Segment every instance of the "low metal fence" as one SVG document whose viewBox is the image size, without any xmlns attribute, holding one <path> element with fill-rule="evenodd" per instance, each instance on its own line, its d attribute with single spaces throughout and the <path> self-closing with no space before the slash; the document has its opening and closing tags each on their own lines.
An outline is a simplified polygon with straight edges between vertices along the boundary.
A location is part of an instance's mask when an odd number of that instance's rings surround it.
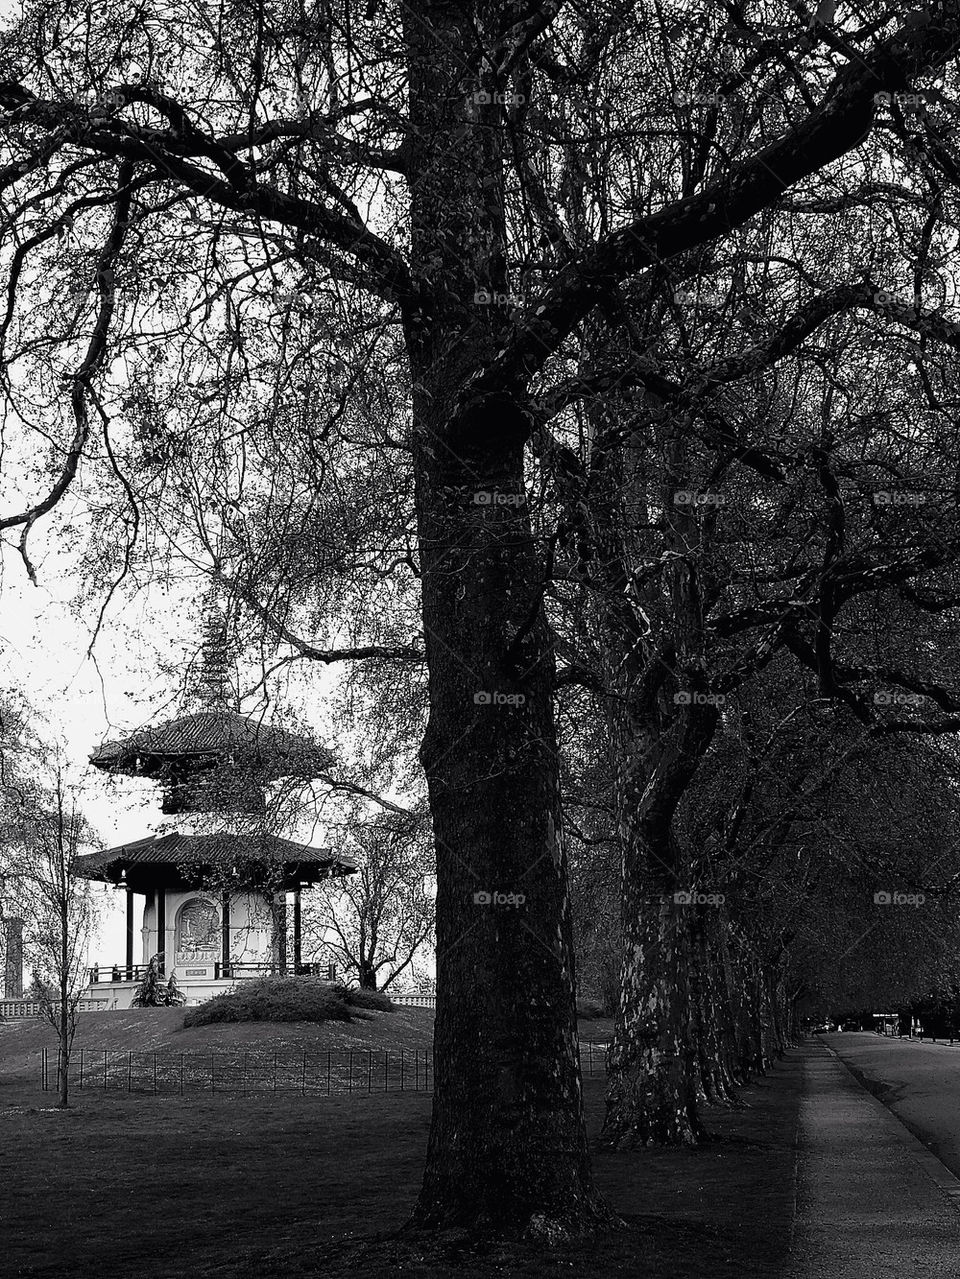
<svg viewBox="0 0 960 1279">
<path fill-rule="evenodd" d="M 175 1053 L 160 1051 L 117 1051 L 80 1048 L 72 1052 L 67 1073 L 70 1089 L 147 1094 L 184 1095 L 202 1093 L 218 1093 L 235 1095 L 294 1094 L 305 1096 L 350 1095 L 354 1093 L 431 1091 L 434 1083 L 431 1049 L 305 1051 L 299 1054 L 225 1050 L 209 1052 Z M 42 1091 L 56 1090 L 62 1061 L 57 1050 L 44 1049 L 41 1054 L 40 1075 Z"/>
<path fill-rule="evenodd" d="M 332 1096 L 433 1090 L 433 1052 L 429 1049 L 303 1051 L 299 1054 L 232 1050 L 177 1053 L 165 1051 L 118 1051 L 78 1048 L 70 1056 L 67 1079 L 71 1090 L 182 1096 L 199 1094 Z M 41 1053 L 40 1085 L 43 1092 L 57 1090 L 62 1058 L 57 1050 L 44 1048 Z M 580 1044 L 582 1073 L 591 1075 L 605 1072 L 607 1044 L 587 1041 Z"/>
<path fill-rule="evenodd" d="M 581 1073 L 585 1075 L 606 1074 L 609 1045 L 608 1041 L 586 1041 L 580 1040 L 580 1053 Z"/>
</svg>

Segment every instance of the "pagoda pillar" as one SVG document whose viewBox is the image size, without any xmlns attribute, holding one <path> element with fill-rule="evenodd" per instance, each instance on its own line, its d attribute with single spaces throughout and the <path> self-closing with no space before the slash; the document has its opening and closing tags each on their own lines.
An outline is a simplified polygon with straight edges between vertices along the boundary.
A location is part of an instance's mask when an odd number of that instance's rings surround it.
<svg viewBox="0 0 960 1279">
<path fill-rule="evenodd" d="M 272 941 L 273 961 L 280 974 L 286 972 L 287 954 L 287 918 L 286 893 L 275 893 L 272 899 L 272 911 L 273 933 Z"/>
<path fill-rule="evenodd" d="M 231 921 L 230 912 L 231 901 L 229 892 L 224 892 L 222 896 L 221 911 L 222 924 L 221 939 L 221 975 L 225 978 L 230 976 L 231 953 L 230 938 Z"/>
<path fill-rule="evenodd" d="M 156 929 L 157 941 L 156 950 L 162 957 L 161 972 L 165 974 L 168 970 L 172 971 L 172 966 L 169 962 L 169 958 L 167 954 L 165 907 L 166 895 L 164 889 L 158 888 L 156 892 Z"/>
<path fill-rule="evenodd" d="M 134 946 L 135 924 L 134 895 L 131 889 L 127 886 L 126 893 L 126 943 L 125 966 L 127 971 L 126 975 L 128 980 L 132 978 L 132 972 L 134 964 Z"/>
</svg>

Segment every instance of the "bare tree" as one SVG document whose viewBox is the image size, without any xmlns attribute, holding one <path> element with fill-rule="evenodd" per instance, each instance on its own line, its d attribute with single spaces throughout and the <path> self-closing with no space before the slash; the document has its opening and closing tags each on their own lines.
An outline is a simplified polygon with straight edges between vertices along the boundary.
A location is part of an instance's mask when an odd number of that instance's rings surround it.
<svg viewBox="0 0 960 1279">
<path fill-rule="evenodd" d="M 341 882 L 323 881 L 311 896 L 304 917 L 305 936 L 337 960 L 338 966 L 364 989 L 385 990 L 410 970 L 417 956 L 433 941 L 434 907 L 429 885 L 433 864 L 424 817 L 382 813 L 371 819 L 351 819 L 342 830 L 349 832 L 358 862 L 358 873 Z"/>
<path fill-rule="evenodd" d="M 64 1109 L 69 1103 L 69 1068 L 80 999 L 87 984 L 86 949 L 97 922 L 96 905 L 89 882 L 74 875 L 74 858 L 95 838 L 78 805 L 77 789 L 68 782 L 59 753 L 48 750 L 28 728 L 22 710 L 6 699 L 0 726 L 4 771 L 0 802 L 0 899 L 22 919 L 24 957 L 32 974 L 32 991 L 58 1038 L 58 1105 Z"/>
</svg>

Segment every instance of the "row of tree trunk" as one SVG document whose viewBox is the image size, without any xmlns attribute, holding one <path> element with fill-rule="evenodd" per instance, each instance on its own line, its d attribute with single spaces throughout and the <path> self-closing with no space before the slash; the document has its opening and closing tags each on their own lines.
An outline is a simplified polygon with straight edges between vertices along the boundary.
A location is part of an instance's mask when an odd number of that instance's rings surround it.
<svg viewBox="0 0 960 1279">
<path fill-rule="evenodd" d="M 610 1058 L 604 1143 L 622 1149 L 651 1145 L 695 1145 L 702 1136 L 700 1104 L 736 1104 L 739 1090 L 781 1057 L 797 1032 L 795 1002 L 788 992 L 781 961 L 764 954 L 730 918 L 723 905 L 690 903 L 665 894 L 630 903 L 635 913 L 624 921 L 626 938 L 620 1006 Z"/>
</svg>

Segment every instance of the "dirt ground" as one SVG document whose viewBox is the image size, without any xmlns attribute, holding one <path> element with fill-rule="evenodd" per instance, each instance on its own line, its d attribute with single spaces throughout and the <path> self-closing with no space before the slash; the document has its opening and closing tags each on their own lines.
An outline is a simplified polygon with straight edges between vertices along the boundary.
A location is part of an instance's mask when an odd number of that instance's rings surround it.
<svg viewBox="0 0 960 1279">
<path fill-rule="evenodd" d="M 32 1077 L 12 1067 L 35 1050 L 0 1027 L 0 1165 L 1 1275 L 83 1279 L 270 1279 L 274 1276 L 417 1276 L 426 1279 L 501 1275 L 588 1276 L 638 1275 L 724 1279 L 779 1275 L 792 1222 L 798 1077 L 790 1059 L 745 1094 L 748 1108 L 715 1110 L 706 1117 L 711 1140 L 697 1151 L 595 1152 L 597 1184 L 626 1225 L 588 1245 L 553 1254 L 520 1247 L 480 1256 L 454 1237 L 424 1247 L 388 1237 L 402 1225 L 416 1198 L 429 1122 L 430 1097 L 417 1093 L 325 1098 L 152 1097 L 79 1092 L 73 1109 L 58 1113 Z M 603 1080 L 597 1076 L 584 1080 L 589 1126 L 594 1139 L 603 1117 Z M 270 1028 L 315 1042 L 318 1029 L 336 1035 L 354 1028 Z M 405 1010 L 402 1015 L 429 1029 L 422 1010 Z M 381 1023 L 365 1023 L 368 1038 L 388 1033 Z M 95 1025 L 83 1028 L 92 1045 Z"/>
</svg>

